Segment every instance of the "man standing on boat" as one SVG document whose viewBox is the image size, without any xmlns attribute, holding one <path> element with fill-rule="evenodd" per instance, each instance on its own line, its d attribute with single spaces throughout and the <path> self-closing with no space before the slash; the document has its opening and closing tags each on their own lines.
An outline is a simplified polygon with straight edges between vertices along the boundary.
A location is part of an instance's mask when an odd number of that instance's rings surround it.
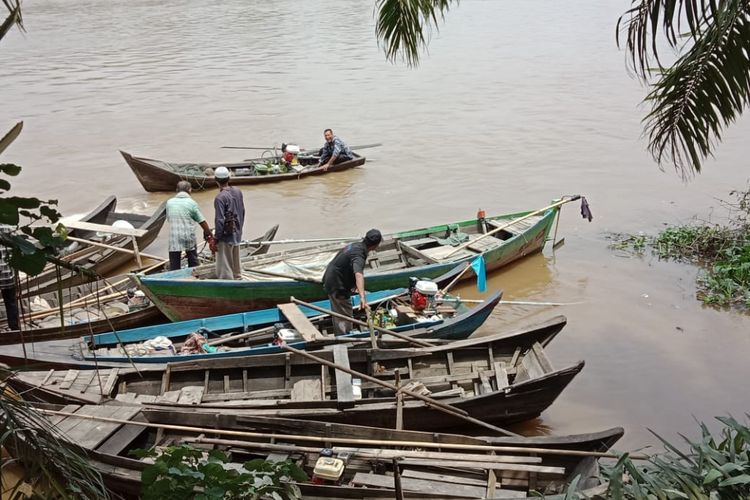
<svg viewBox="0 0 750 500">
<path fill-rule="evenodd" d="M 353 291 L 358 292 L 360 299 L 360 303 L 366 307 L 364 269 L 368 253 L 378 247 L 382 239 L 380 231 L 376 229 L 370 229 L 361 241 L 350 243 L 339 252 L 328 265 L 323 276 L 323 284 L 330 301 L 332 311 L 349 317 L 353 317 L 353 308 L 350 298 Z M 334 335 L 344 334 L 351 330 L 352 326 L 351 322 L 333 317 Z"/>
<path fill-rule="evenodd" d="M 0 244 L 0 289 L 5 307 L 8 327 L 11 330 L 19 330 L 19 320 L 17 298 L 17 286 L 15 270 L 10 265 L 10 252 L 7 246 Z M 11 226 L 4 224 L 0 224 L 0 232 L 9 237 L 12 230 Z"/>
<path fill-rule="evenodd" d="M 181 266 L 182 251 L 186 253 L 189 267 L 196 267 L 198 263 L 197 244 L 193 222 L 198 223 L 203 230 L 204 238 L 207 242 L 211 237 L 210 229 L 198 205 L 190 196 L 191 184 L 187 181 L 178 181 L 176 189 L 176 195 L 167 201 L 166 208 L 167 219 L 170 225 L 169 242 L 169 261 L 171 270 L 178 270 Z"/>
<path fill-rule="evenodd" d="M 219 188 L 219 192 L 214 200 L 215 216 L 215 238 L 217 243 L 216 258 L 216 273 L 218 279 L 241 279 L 241 271 L 239 251 L 239 246 L 242 239 L 242 229 L 244 222 L 245 210 L 242 191 L 238 188 L 229 185 L 229 170 L 222 166 L 215 169 L 214 176 Z"/>
<path fill-rule="evenodd" d="M 341 162 L 350 160 L 354 158 L 354 156 L 350 148 L 339 138 L 333 134 L 332 129 L 329 128 L 324 131 L 324 137 L 326 142 L 320 150 L 319 166 L 322 166 L 323 170 L 327 171 L 330 166 Z"/>
</svg>

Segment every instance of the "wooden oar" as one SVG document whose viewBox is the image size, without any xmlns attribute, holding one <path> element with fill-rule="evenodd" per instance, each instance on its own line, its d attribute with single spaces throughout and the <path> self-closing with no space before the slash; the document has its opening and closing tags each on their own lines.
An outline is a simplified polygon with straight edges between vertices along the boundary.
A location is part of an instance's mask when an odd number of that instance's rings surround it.
<svg viewBox="0 0 750 500">
<path fill-rule="evenodd" d="M 284 343 L 281 347 L 285 350 L 314 361 L 324 365 L 374 383 L 392 390 L 397 394 L 400 392 L 421 400 L 426 403 L 431 407 L 475 425 L 481 426 L 502 434 L 510 436 L 519 436 L 519 435 L 506 430 L 470 416 L 466 411 L 447 404 L 442 403 L 432 398 L 404 388 L 399 388 L 394 385 L 379 379 L 335 363 L 326 360 L 304 351 L 298 350 Z"/>
<path fill-rule="evenodd" d="M 290 297 L 291 302 L 341 319 L 351 322 L 360 326 L 368 327 L 367 323 L 345 315 L 299 300 L 294 297 Z M 388 334 L 416 345 L 420 347 L 431 347 L 432 344 L 384 328 L 377 327 L 373 325 L 373 329 L 383 334 Z"/>
<path fill-rule="evenodd" d="M 604 452 L 534 447 L 450 443 L 423 441 L 382 440 L 329 436 L 314 436 L 295 434 L 272 434 L 276 441 L 294 440 L 324 443 L 345 443 L 370 446 L 382 445 L 404 447 L 472 450 L 483 453 L 490 452 L 532 453 L 565 456 L 590 457 L 620 459 L 619 455 Z M 269 438 L 269 432 L 257 432 L 228 429 L 199 427 L 170 424 L 164 424 L 78 414 L 63 411 L 38 409 L 41 414 L 78 418 L 88 420 L 158 429 L 182 431 L 188 432 L 198 435 L 202 434 L 209 435 L 213 434 L 255 438 Z M 631 454 L 629 458 L 640 460 L 647 460 L 651 458 L 647 455 Z"/>
<path fill-rule="evenodd" d="M 281 150 L 280 146 L 268 147 L 246 146 L 221 146 L 221 148 L 228 149 L 236 149 L 259 150 Z M 348 146 L 352 150 L 358 150 L 372 148 L 382 146 L 382 143 L 372 143 L 374 144 L 369 144 L 354 146 Z M 311 150 L 302 149 L 301 152 L 308 151 L 315 151 Z"/>
<path fill-rule="evenodd" d="M 511 226 L 538 214 L 570 202 L 575 201 L 581 198 L 581 195 L 575 195 L 568 198 L 564 198 L 558 202 L 532 212 L 511 221 L 482 235 L 475 239 L 467 241 L 467 242 L 457 247 L 447 254 L 444 258 L 447 258 L 482 239 L 495 234 Z"/>
</svg>

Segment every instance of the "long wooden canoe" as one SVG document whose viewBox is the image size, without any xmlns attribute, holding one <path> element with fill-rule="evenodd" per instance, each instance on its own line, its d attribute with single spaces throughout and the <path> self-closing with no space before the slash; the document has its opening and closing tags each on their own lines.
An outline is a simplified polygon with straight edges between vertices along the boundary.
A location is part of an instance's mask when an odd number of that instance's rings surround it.
<svg viewBox="0 0 750 500">
<path fill-rule="evenodd" d="M 310 308 L 287 304 L 282 309 L 272 309 L 116 331 L 64 341 L 37 342 L 31 351 L 18 345 L 0 346 L 0 359 L 12 366 L 28 364 L 56 367 L 93 368 L 118 367 L 128 368 L 133 361 L 142 367 L 163 368 L 170 362 L 206 359 L 221 359 L 283 352 L 276 337 L 283 331 L 290 335 L 285 342 L 298 349 L 319 349 L 324 346 L 339 342 L 351 345 L 358 339 L 369 340 L 369 331 L 354 330 L 342 338 L 327 334 L 332 330 L 331 317 Z M 414 338 L 425 337 L 442 340 L 466 338 L 482 325 L 500 300 L 501 292 L 492 293 L 485 302 L 470 308 L 461 303 L 442 306 L 428 314 L 414 312 L 406 302 L 404 289 L 368 293 L 367 299 L 372 308 L 387 310 L 393 307 L 411 310 L 409 314 L 400 314 L 391 330 Z M 180 353 L 183 342 L 189 334 L 200 331 L 204 332 L 210 343 L 217 346 L 216 351 L 187 354 Z M 381 342 L 384 347 L 404 345 L 391 336 Z M 161 350 L 154 350 L 147 342 L 162 336 Z M 313 304 L 326 309 L 331 306 L 327 300 Z M 358 306 L 358 297 L 353 302 Z"/>
<path fill-rule="evenodd" d="M 73 370 L 55 370 L 47 372 L 19 372 L 8 382 L 27 399 L 53 403 L 97 403 L 112 397 L 125 402 L 160 406 L 189 407 L 196 412 L 206 408 L 230 408 L 232 413 L 314 419 L 390 428 L 395 426 L 398 406 L 393 392 L 368 381 L 361 381 L 362 399 L 353 397 L 352 377 L 299 355 L 282 354 L 170 363 L 165 370 L 131 369 Z M 398 375 L 403 385 L 408 384 L 483 421 L 501 425 L 536 417 L 551 404 L 583 367 L 582 361 L 562 369 L 554 369 L 543 349 L 565 325 L 565 318 L 557 317 L 540 324 L 512 332 L 457 341 L 446 345 L 424 348 L 384 349 L 350 349 L 337 345 L 331 350 L 316 351 L 315 355 L 392 383 Z M 406 397 L 403 402 L 404 429 L 437 430 L 466 425 L 465 421 L 432 409 L 420 400 Z"/>
<path fill-rule="evenodd" d="M 623 429 L 618 427 L 586 434 L 558 436 L 497 438 L 377 428 L 329 422 L 237 415 L 227 412 L 193 412 L 176 409 L 167 410 L 107 405 L 101 406 L 72 405 L 65 407 L 47 406 L 49 418 L 68 441 L 82 447 L 93 465 L 101 474 L 109 489 L 133 499 L 141 495 L 141 473 L 147 464 L 128 455 L 129 450 L 186 444 L 204 449 L 223 449 L 234 469 L 253 458 L 274 461 L 290 460 L 303 468 L 311 479 L 314 475 L 314 467 L 324 448 L 330 449 L 334 458 L 347 460 L 339 481 L 298 482 L 305 499 L 396 498 L 392 462 L 394 456 L 398 460 L 401 490 L 406 498 L 487 498 L 489 493 L 495 498 L 525 497 L 536 491 L 549 495 L 562 492 L 574 477 L 580 475 L 579 489 L 591 488 L 596 482 L 597 457 L 588 455 L 607 452 L 623 435 Z"/>
<path fill-rule="evenodd" d="M 145 234 L 136 238 L 138 249 L 143 250 L 155 240 L 166 219 L 166 206 L 163 202 L 150 216 L 128 212 L 116 212 L 117 198 L 110 195 L 103 203 L 81 220 L 83 222 L 111 226 L 115 221 L 122 220 L 129 222 L 135 229 L 146 230 Z M 99 276 L 106 276 L 130 261 L 135 262 L 134 255 L 124 252 L 76 242 L 68 247 L 76 247 L 60 258 L 64 261 L 90 271 Z M 41 273 L 33 277 L 21 279 L 21 296 L 31 296 L 92 281 L 96 278 L 83 273 L 74 273 L 61 268 L 62 279 L 58 281 L 57 266 L 50 265 Z M 126 236 L 100 236 L 94 231 L 71 229 L 68 235 L 133 251 L 133 238 Z"/>
<path fill-rule="evenodd" d="M 147 299 L 144 304 L 134 305 L 126 290 L 133 285 L 127 276 L 120 276 L 65 288 L 61 290 L 21 299 L 21 331 L 8 329 L 4 311 L 0 308 L 0 331 L 0 345 L 23 343 L 31 344 L 45 341 L 75 338 L 86 335 L 102 333 L 112 330 L 119 331 L 166 322 L 167 318 Z M 273 241 L 279 226 L 275 225 L 262 235 L 251 241 Z M 247 246 L 245 250 L 250 255 L 259 255 L 267 252 L 271 245 Z M 149 272 L 157 272 L 158 267 Z M 59 303 L 62 296 L 62 307 Z"/>
<path fill-rule="evenodd" d="M 266 162 L 266 158 L 258 158 L 235 163 L 177 163 L 133 156 L 125 152 L 119 151 L 146 191 L 152 192 L 159 191 L 174 191 L 177 183 L 182 180 L 189 181 L 195 190 L 216 189 L 216 184 L 212 173 L 214 168 L 221 166 L 228 167 L 233 185 L 249 185 L 283 181 L 297 180 L 306 177 L 342 171 L 364 165 L 366 158 L 355 153 L 353 159 L 333 165 L 326 171 L 317 166 L 317 157 L 300 157 L 300 165 L 297 169 L 291 168 L 285 172 L 274 173 L 268 172 L 261 168 Z M 207 170 L 210 174 L 206 175 Z"/>
<path fill-rule="evenodd" d="M 146 276 L 134 275 L 133 279 L 165 315 L 174 321 L 267 308 L 288 300 L 290 296 L 306 301 L 319 300 L 326 297 L 325 291 L 319 282 L 327 264 L 346 243 L 334 243 L 271 253 L 264 256 L 243 259 L 243 280 L 217 280 L 214 267 L 207 266 Z M 478 221 L 474 219 L 386 235 L 378 250 L 369 254 L 365 272 L 367 289 L 373 291 L 400 287 L 412 276 L 434 279 L 460 264 L 469 262 L 479 255 L 483 256 L 488 272 L 542 249 L 560 207 L 555 207 L 536 215 L 529 216 L 533 211 L 494 216 L 486 219 L 488 229 L 498 228 L 523 217 L 528 217 L 490 236 L 479 239 Z M 469 239 L 476 242 L 452 254 L 457 247 L 452 244 Z M 274 277 L 278 273 L 294 277 L 294 279 Z M 463 276 L 472 277 L 471 271 Z"/>
</svg>

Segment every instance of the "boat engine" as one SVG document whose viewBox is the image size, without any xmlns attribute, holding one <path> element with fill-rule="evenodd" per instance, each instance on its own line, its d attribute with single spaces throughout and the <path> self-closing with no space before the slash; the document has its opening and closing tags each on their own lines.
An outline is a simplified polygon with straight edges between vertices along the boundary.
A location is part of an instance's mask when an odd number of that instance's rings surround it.
<svg viewBox="0 0 750 500">
<path fill-rule="evenodd" d="M 329 484 L 336 485 L 341 484 L 341 479 L 351 453 L 340 453 L 337 457 L 333 457 L 333 451 L 329 448 L 325 448 L 321 450 L 320 455 L 315 465 L 311 482 L 314 484 Z"/>
<path fill-rule="evenodd" d="M 409 289 L 412 309 L 416 312 L 434 312 L 436 309 L 436 295 L 438 291 L 438 285 L 434 281 L 428 280 L 421 280 L 417 278 L 410 278 L 410 284 Z"/>
<path fill-rule="evenodd" d="M 293 144 L 283 144 L 281 149 L 283 154 L 283 159 L 287 166 L 295 166 L 299 165 L 299 160 L 300 146 Z"/>
</svg>

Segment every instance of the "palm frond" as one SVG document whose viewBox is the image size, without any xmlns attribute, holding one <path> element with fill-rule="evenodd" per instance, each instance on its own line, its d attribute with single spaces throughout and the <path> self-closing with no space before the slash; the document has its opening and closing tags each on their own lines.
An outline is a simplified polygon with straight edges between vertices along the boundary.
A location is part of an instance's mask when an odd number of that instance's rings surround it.
<svg viewBox="0 0 750 500">
<path fill-rule="evenodd" d="M 710 23 L 700 26 L 693 44 L 671 67 L 662 71 L 661 78 L 655 83 L 646 99 L 653 107 L 644 120 L 649 142 L 649 151 L 660 166 L 670 162 L 685 178 L 701 170 L 702 162 L 712 154 L 724 128 L 735 120 L 742 113 L 750 95 L 750 0 L 733 0 L 714 5 L 711 9 Z"/>
<path fill-rule="evenodd" d="M 377 12 L 376 35 L 379 41 L 383 41 L 386 58 L 391 62 L 401 59 L 409 66 L 418 66 L 421 51 L 426 49 L 429 42 L 429 36 L 432 29 L 436 29 L 453 3 L 459 4 L 457 0 L 378 0 L 375 7 Z"/>
<path fill-rule="evenodd" d="M 24 30 L 21 13 L 20 0 L 2 0 L 10 14 L 0 26 L 0 39 L 2 39 L 13 26 L 17 26 L 20 30 Z"/>
<path fill-rule="evenodd" d="M 41 478 L 43 484 L 59 498 L 109 499 L 110 495 L 105 486 L 101 476 L 86 460 L 84 451 L 67 442 L 64 437 L 50 421 L 14 393 L 3 380 L 0 384 L 0 446 L 7 450 L 24 469 L 28 478 Z M 0 378 L 5 379 L 9 374 L 5 369 Z"/>
</svg>

